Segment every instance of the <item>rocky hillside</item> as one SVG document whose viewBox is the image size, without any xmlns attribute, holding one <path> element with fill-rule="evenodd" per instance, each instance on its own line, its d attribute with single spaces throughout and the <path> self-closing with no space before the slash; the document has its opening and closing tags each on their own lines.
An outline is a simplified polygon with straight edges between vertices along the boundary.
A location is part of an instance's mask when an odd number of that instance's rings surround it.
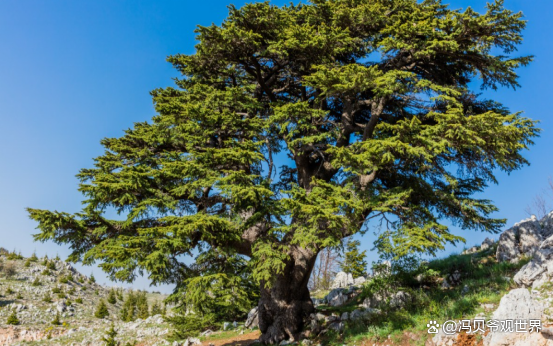
<svg viewBox="0 0 553 346">
<path fill-rule="evenodd" d="M 150 316 L 161 311 L 164 295 L 152 293 L 140 293 L 102 286 L 96 283 L 94 279 L 81 274 L 69 264 L 56 259 L 39 258 L 33 257 L 27 258 L 2 250 L 0 257 L 0 345 L 104 345 L 103 339 L 114 320 L 115 329 L 118 333 L 116 338 L 123 345 L 136 343 L 142 345 L 169 345 L 163 338 L 169 333 L 169 327 L 160 314 Z M 121 320 L 122 311 L 129 296 L 134 296 L 144 294 L 148 305 L 147 309 L 142 305 L 139 319 L 137 310 L 132 317 L 127 313 L 126 322 Z M 101 305 L 107 308 L 98 313 Z M 129 301 L 126 305 L 135 307 Z"/>
</svg>

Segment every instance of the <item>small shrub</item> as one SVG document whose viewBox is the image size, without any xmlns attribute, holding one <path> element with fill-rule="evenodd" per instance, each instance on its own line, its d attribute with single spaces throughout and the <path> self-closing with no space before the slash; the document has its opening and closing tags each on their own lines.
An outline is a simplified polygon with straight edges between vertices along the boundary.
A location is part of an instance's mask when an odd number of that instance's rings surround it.
<svg viewBox="0 0 553 346">
<path fill-rule="evenodd" d="M 17 273 L 17 271 L 14 263 L 10 262 L 5 264 L 3 270 L 6 277 L 6 278 L 10 279 L 14 277 Z"/>
<path fill-rule="evenodd" d="M 36 256 L 36 252 L 33 252 L 32 256 L 28 259 L 33 262 L 37 262 L 38 261 L 38 257 Z"/>
<path fill-rule="evenodd" d="M 60 319 L 59 311 L 57 312 L 56 313 L 56 314 L 54 318 L 51 322 L 52 325 L 59 325 L 61 324 Z"/>
<path fill-rule="evenodd" d="M 35 286 L 41 286 L 41 283 L 38 277 L 35 277 L 34 281 L 31 284 L 31 286 L 37 287 Z"/>
<path fill-rule="evenodd" d="M 44 296 L 42 300 L 42 301 L 47 303 L 51 303 L 52 301 L 51 295 L 47 292 Z"/>
<path fill-rule="evenodd" d="M 96 281 L 95 277 L 94 276 L 92 272 L 91 275 L 89 279 L 90 284 L 91 283 L 95 283 Z"/>
<path fill-rule="evenodd" d="M 62 292 L 61 292 L 57 294 L 57 296 L 59 299 L 63 299 L 67 298 L 66 294 Z"/>
<path fill-rule="evenodd" d="M 16 299 L 20 299 L 19 300 L 23 299 L 23 297 L 21 293 L 19 291 L 16 296 Z"/>
<path fill-rule="evenodd" d="M 48 269 L 44 269 L 41 274 L 47 276 L 51 275 L 51 273 Z"/>
<path fill-rule="evenodd" d="M 157 301 L 152 305 L 151 314 L 152 316 L 156 315 L 160 315 L 162 314 L 162 310 L 160 305 Z"/>
<path fill-rule="evenodd" d="M 108 303 L 112 304 L 112 305 L 116 303 L 116 297 L 115 292 L 112 288 L 109 292 L 109 294 L 107 300 Z"/>
<path fill-rule="evenodd" d="M 102 319 L 105 318 L 109 316 L 109 312 L 106 303 L 103 301 L 105 300 L 100 300 L 99 304 L 95 312 L 95 317 Z"/>
<path fill-rule="evenodd" d="M 74 281 L 74 278 L 72 274 L 68 274 L 70 275 L 66 275 L 68 276 L 66 277 L 68 281 Z"/>
<path fill-rule="evenodd" d="M 60 261 L 60 258 L 58 254 L 57 253 L 55 259 L 54 257 L 55 261 Z"/>
<path fill-rule="evenodd" d="M 15 252 L 15 249 L 14 251 L 8 254 L 7 257 L 8 260 L 18 260 L 23 259 L 23 257 L 19 252 L 19 254 Z"/>
<path fill-rule="evenodd" d="M 76 290 L 75 287 L 71 287 L 68 291 L 67 293 L 71 295 L 75 294 Z"/>
<path fill-rule="evenodd" d="M 52 293 L 56 294 L 61 292 L 61 289 L 57 286 L 53 288 L 52 289 Z"/>
<path fill-rule="evenodd" d="M 56 267 L 55 262 L 51 261 L 49 261 L 47 265 L 46 264 L 47 269 L 54 271 L 56 270 Z"/>
<path fill-rule="evenodd" d="M 84 279 L 85 278 L 80 277 L 78 281 L 79 283 L 83 284 L 85 282 Z"/>
<path fill-rule="evenodd" d="M 46 256 L 48 255 L 44 256 L 43 261 L 40 263 L 44 266 L 47 266 L 48 264 L 48 256 Z"/>
<path fill-rule="evenodd" d="M 116 346 L 120 344 L 115 340 L 115 338 L 117 335 L 118 334 L 114 327 L 114 323 L 112 322 L 110 329 L 107 331 L 106 336 L 105 335 L 102 339 L 105 343 L 106 346 Z"/>
<path fill-rule="evenodd" d="M 97 290 L 95 290 L 95 295 L 99 295 L 99 291 Z"/>
<path fill-rule="evenodd" d="M 67 284 L 69 281 L 66 276 L 63 276 L 59 278 L 58 281 L 63 284 Z"/>
<path fill-rule="evenodd" d="M 14 292 L 11 287 L 8 287 L 6 290 L 6 294 L 13 294 Z"/>
<path fill-rule="evenodd" d="M 75 301 L 75 303 L 82 304 L 83 302 L 82 298 L 78 297 L 80 298 L 76 298 Z"/>
<path fill-rule="evenodd" d="M 7 323 L 9 325 L 19 325 L 20 323 L 20 322 L 15 311 L 14 311 L 8 316 Z"/>
<path fill-rule="evenodd" d="M 24 262 L 24 267 L 29 268 L 31 263 L 30 259 L 27 259 L 25 263 Z"/>
</svg>

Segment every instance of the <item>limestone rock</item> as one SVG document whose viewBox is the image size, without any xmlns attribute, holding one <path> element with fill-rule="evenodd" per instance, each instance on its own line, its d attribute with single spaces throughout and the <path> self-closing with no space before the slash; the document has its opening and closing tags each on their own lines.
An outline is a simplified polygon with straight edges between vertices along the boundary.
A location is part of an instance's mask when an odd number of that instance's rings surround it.
<svg viewBox="0 0 553 346">
<path fill-rule="evenodd" d="M 331 289 L 342 288 L 346 288 L 354 284 L 354 280 L 352 274 L 341 271 L 341 272 L 337 273 L 331 285 Z"/>
<path fill-rule="evenodd" d="M 544 249 L 541 249 L 537 251 L 532 260 L 522 267 L 516 274 L 513 279 L 518 285 L 537 288 L 537 287 L 553 278 L 553 248 L 548 248 Z"/>
<path fill-rule="evenodd" d="M 542 241 L 543 241 L 542 228 L 536 217 L 532 216 L 531 218 L 523 220 L 501 234 L 499 239 L 496 257 L 498 261 L 507 261 L 516 262 L 521 255 L 529 256 L 533 256 L 538 249 Z"/>
<path fill-rule="evenodd" d="M 528 289 L 520 288 L 511 291 L 502 298 L 498 308 L 493 314 L 492 319 L 499 320 L 519 320 L 541 319 L 542 315 L 542 308 L 540 304 L 533 299 Z M 484 339 L 484 346 L 517 345 L 537 345 L 533 339 L 540 334 L 536 333 L 515 333 L 499 332 L 490 332 Z M 553 343 L 546 345 L 553 345 Z"/>
<path fill-rule="evenodd" d="M 253 307 L 248 314 L 247 319 L 245 323 L 245 327 L 248 328 L 253 328 L 258 326 L 259 324 L 258 311 L 258 307 Z"/>
</svg>

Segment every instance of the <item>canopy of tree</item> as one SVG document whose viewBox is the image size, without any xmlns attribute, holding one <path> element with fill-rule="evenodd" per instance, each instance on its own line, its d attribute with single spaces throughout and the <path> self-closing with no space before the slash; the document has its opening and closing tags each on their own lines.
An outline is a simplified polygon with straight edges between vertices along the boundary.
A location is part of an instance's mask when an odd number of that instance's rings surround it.
<svg viewBox="0 0 553 346">
<path fill-rule="evenodd" d="M 86 197 L 82 212 L 76 214 L 29 209 L 30 216 L 40 224 L 36 240 L 69 244 L 73 252 L 69 260 L 87 262 L 101 261 L 101 267 L 115 279 L 132 281 L 138 272 L 147 272 L 153 283 L 176 283 L 183 293 L 194 289 L 183 284 L 194 277 L 204 292 L 244 281 L 230 270 L 215 274 L 210 265 L 185 266 L 183 256 L 200 253 L 200 258 L 245 258 L 260 289 L 259 316 L 263 343 L 299 337 L 303 317 L 313 311 L 307 284 L 318 253 L 325 247 L 340 245 L 341 239 L 366 230 L 368 220 L 381 217 L 388 221 L 390 243 L 398 256 L 416 252 L 434 253 L 448 243 L 463 239 L 450 233 L 441 220 L 447 219 L 463 228 L 496 232 L 504 221 L 490 216 L 496 209 L 490 201 L 473 197 L 495 179 L 495 170 L 512 171 L 527 163 L 521 154 L 539 132 L 534 122 L 492 100 L 480 99 L 474 88 L 518 87 L 516 69 L 531 62 L 530 56 L 514 56 L 525 22 L 520 14 L 505 9 L 501 0 L 488 4 L 486 13 L 450 9 L 437 0 L 315 0 L 307 4 L 278 7 L 265 2 L 230 8 L 228 18 L 220 25 L 198 27 L 196 53 L 167 58 L 182 75 L 174 88 L 158 89 L 151 92 L 158 114 L 151 122 L 137 123 L 121 137 L 101 140 L 106 153 L 95 159 L 95 167 L 80 171 L 80 190 Z M 110 220 L 103 216 L 108 207 L 117 210 L 124 220 Z M 225 299 L 243 301 L 230 290 Z"/>
</svg>

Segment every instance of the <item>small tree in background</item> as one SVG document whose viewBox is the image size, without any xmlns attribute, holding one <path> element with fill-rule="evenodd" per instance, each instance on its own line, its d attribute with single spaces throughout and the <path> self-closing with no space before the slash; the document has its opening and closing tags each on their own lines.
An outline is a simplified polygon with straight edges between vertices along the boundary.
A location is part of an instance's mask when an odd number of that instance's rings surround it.
<svg viewBox="0 0 553 346">
<path fill-rule="evenodd" d="M 113 305 L 114 304 L 117 302 L 115 291 L 112 289 L 110 289 L 107 300 L 107 302 Z"/>
<path fill-rule="evenodd" d="M 157 315 L 161 315 L 162 314 L 162 310 L 161 306 L 158 301 L 155 301 L 152 306 L 151 311 L 151 315 L 153 316 Z"/>
<path fill-rule="evenodd" d="M 105 343 L 105 346 L 115 346 L 119 345 L 116 340 L 115 338 L 118 334 L 118 333 L 115 329 L 114 324 L 112 321 L 110 328 L 102 339 Z"/>
<path fill-rule="evenodd" d="M 109 315 L 109 311 L 107 306 L 104 300 L 102 298 L 99 302 L 99 305 L 98 305 L 94 315 L 95 315 L 95 317 L 102 319 L 108 317 Z"/>
<path fill-rule="evenodd" d="M 136 304 L 137 317 L 141 319 L 145 319 L 148 318 L 149 314 L 149 306 L 147 300 L 147 295 L 145 291 L 140 291 L 142 292 L 138 292 Z"/>
<path fill-rule="evenodd" d="M 89 278 L 89 282 L 91 283 L 95 283 L 96 281 L 96 280 L 93 273 L 92 272 Z"/>
<path fill-rule="evenodd" d="M 52 325 L 56 325 L 56 326 L 61 324 L 59 311 L 57 311 L 55 316 L 53 320 L 51 322 Z"/>
<path fill-rule="evenodd" d="M 7 324 L 10 325 L 18 325 L 20 324 L 20 320 L 19 320 L 15 311 L 15 310 L 8 316 L 7 320 Z"/>
<path fill-rule="evenodd" d="M 356 240 L 352 242 L 351 240 L 347 242 L 345 251 L 344 256 L 344 260 L 340 263 L 340 267 L 342 271 L 352 274 L 353 278 L 357 278 L 362 276 L 366 276 L 366 272 L 368 263 L 366 261 L 366 250 L 359 252 L 360 241 Z"/>
</svg>

